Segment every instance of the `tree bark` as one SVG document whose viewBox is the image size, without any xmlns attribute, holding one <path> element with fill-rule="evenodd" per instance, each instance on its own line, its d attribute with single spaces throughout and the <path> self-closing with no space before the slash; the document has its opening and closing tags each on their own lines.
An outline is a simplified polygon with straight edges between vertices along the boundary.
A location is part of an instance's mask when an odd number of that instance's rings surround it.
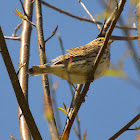
<svg viewBox="0 0 140 140">
<path fill-rule="evenodd" d="M 20 68 L 23 64 L 24 65 L 21 69 L 19 73 L 19 81 L 24 95 L 27 102 L 28 104 L 28 73 L 27 75 L 29 60 L 30 43 L 31 32 L 31 28 L 32 30 L 31 24 L 24 20 L 23 20 L 21 38 L 20 51 L 19 66 Z M 29 140 L 31 139 L 30 132 L 24 117 L 20 108 L 19 106 L 18 116 L 19 120 L 20 132 L 21 140 Z M 29 20 L 31 21 L 32 19 L 32 15 L 33 7 L 32 0 L 25 0 L 24 3 L 24 9 L 27 15 Z"/>
</svg>

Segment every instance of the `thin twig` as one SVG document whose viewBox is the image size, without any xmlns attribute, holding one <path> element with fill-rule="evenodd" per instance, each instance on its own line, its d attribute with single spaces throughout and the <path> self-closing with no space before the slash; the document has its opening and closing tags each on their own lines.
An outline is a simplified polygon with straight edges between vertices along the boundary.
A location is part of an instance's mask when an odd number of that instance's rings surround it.
<svg viewBox="0 0 140 140">
<path fill-rule="evenodd" d="M 20 27 L 21 27 L 22 23 L 22 20 L 21 23 L 20 22 L 14 30 L 14 34 L 13 32 L 12 37 L 17 37 L 17 32 Z"/>
<path fill-rule="evenodd" d="M 66 71 L 68 78 L 68 82 L 71 93 L 71 94 L 73 98 L 73 93 L 72 86 L 70 81 L 71 81 L 69 72 L 67 67 L 67 63 L 66 62 L 64 49 L 62 41 L 60 34 L 58 34 L 58 38 L 60 43 L 61 51 L 62 49 L 62 54 L 64 57 L 64 63 Z"/>
<path fill-rule="evenodd" d="M 27 18 L 26 21 L 35 27 L 36 27 L 36 24 L 32 22 Z"/>
<path fill-rule="evenodd" d="M 14 140 L 17 140 L 15 137 L 10 134 L 9 136 Z"/>
<path fill-rule="evenodd" d="M 58 107 L 56 97 L 56 93 L 55 92 L 57 87 L 59 83 L 58 81 L 55 81 L 55 83 L 52 83 L 52 79 L 50 75 L 49 76 L 49 82 L 51 86 L 52 91 L 51 89 L 52 93 L 50 94 L 53 96 L 51 97 L 54 110 L 55 114 L 54 112 L 56 118 L 56 122 L 58 130 L 59 136 L 62 132 L 62 124 L 61 123 L 59 111 L 57 107 Z"/>
<path fill-rule="evenodd" d="M 25 10 L 24 7 L 22 0 L 19 0 L 21 4 L 24 14 L 24 15 L 28 17 L 28 15 L 27 15 Z"/>
<path fill-rule="evenodd" d="M 5 39 L 14 40 L 18 40 L 19 42 L 21 37 L 16 37 L 4 36 Z"/>
<path fill-rule="evenodd" d="M 50 37 L 48 37 L 45 41 L 45 43 L 49 40 L 56 34 L 58 28 L 58 24 L 57 26 Z"/>
<path fill-rule="evenodd" d="M 51 98 L 50 91 L 49 83 L 47 74 L 45 75 L 41 75 L 42 80 L 42 84 L 43 90 L 44 100 L 45 112 L 48 123 L 51 139 L 55 140 L 59 140 L 59 137 L 57 128 L 54 114 L 52 104 Z M 44 37 L 42 21 L 42 9 L 40 0 L 35 0 L 35 4 L 36 20 L 36 27 L 38 42 L 38 47 L 39 55 L 40 65 L 44 65 L 46 63 L 45 46 Z"/>
<path fill-rule="evenodd" d="M 54 6 L 49 4 L 46 2 L 42 0 L 41 1 L 41 3 L 46 6 L 52 9 L 64 14 L 73 18 L 77 19 L 81 21 L 85 21 L 90 23 L 103 25 L 103 23 L 98 21 L 94 22 L 92 20 L 84 18 L 85 17 L 80 17 L 72 14 L 68 12 L 58 8 Z M 137 30 L 137 28 L 133 27 L 121 26 L 117 25 L 114 27 L 121 29 L 133 30 Z"/>
<path fill-rule="evenodd" d="M 73 109 L 76 105 L 77 101 L 79 97 L 79 93 L 81 92 L 83 85 L 84 84 L 77 84 L 77 90 L 75 90 L 75 94 L 74 94 L 70 107 L 69 111 L 70 109 L 69 114 L 72 114 L 73 110 Z M 78 115 L 78 114 L 77 112 L 76 118 L 78 129 L 78 134 L 79 140 L 81 140 L 81 134 L 80 121 Z M 68 119 L 68 118 L 67 117 L 67 119 Z"/>
<path fill-rule="evenodd" d="M 74 87 L 75 91 L 75 95 L 73 95 L 72 85 L 73 86 L 74 86 L 71 82 L 71 85 L 70 82 L 68 82 L 70 89 L 73 100 L 72 100 L 72 104 L 70 104 L 73 105 L 73 101 L 75 102 L 77 100 L 74 100 L 76 95 L 76 98 L 78 94 L 78 97 L 81 90 L 82 86 L 83 85 L 80 86 L 79 84 L 78 88 L 75 89 L 75 87 Z M 60 44 L 63 56 L 64 56 L 64 60 L 65 60 L 65 56 L 63 55 L 65 55 L 64 50 L 64 49 L 61 37 L 60 38 L 60 34 L 58 34 L 58 37 Z M 80 139 L 81 137 L 80 124 L 78 120 L 78 116 L 77 117 L 77 121 L 79 135 L 78 136 Z M 68 77 L 69 80 L 67 81 L 70 81 L 70 76 L 67 68 L 67 64 L 65 62 L 66 61 L 64 61 L 64 62 L 66 70 Z M 72 108 L 72 106 L 70 108 L 70 112 Z"/>
<path fill-rule="evenodd" d="M 88 10 L 84 4 L 81 0 L 78 0 L 78 1 L 82 6 L 87 13 L 90 17 L 92 20 L 96 25 L 99 31 L 101 30 L 101 28 L 97 22 L 96 24 L 96 22 L 92 15 Z"/>
<path fill-rule="evenodd" d="M 127 42 L 128 46 L 127 44 L 128 50 L 131 50 L 129 51 L 133 52 L 133 59 L 135 63 L 137 70 L 139 74 L 140 77 L 140 67 L 139 58 L 138 60 L 136 49 L 134 49 L 133 44 L 131 40 L 128 40 Z M 126 36 L 129 36 L 130 32 L 129 34 L 129 30 L 124 29 L 123 31 Z M 124 22 L 122 18 L 120 17 L 119 21 L 121 25 L 124 25 Z"/>
<path fill-rule="evenodd" d="M 137 130 L 135 129 L 130 129 L 130 128 L 125 131 L 130 130 L 132 131 L 133 130 Z"/>
<path fill-rule="evenodd" d="M 79 116 L 78 118 L 78 113 L 76 117 L 76 118 L 78 130 L 78 136 L 79 140 L 82 140 L 81 133 L 80 120 Z"/>
<path fill-rule="evenodd" d="M 110 39 L 113 40 L 121 40 L 125 41 L 132 40 L 137 40 L 138 39 L 138 35 L 134 36 L 111 36 Z"/>
<path fill-rule="evenodd" d="M 100 61 L 100 58 L 101 60 L 103 53 L 104 55 L 104 50 L 106 49 L 109 38 L 110 38 L 111 34 L 112 33 L 116 23 L 117 23 L 117 21 L 120 15 L 123 10 L 124 5 L 126 1 L 127 0 L 121 0 L 120 4 L 119 5 L 119 9 L 117 9 L 116 14 L 114 18 L 111 23 L 110 27 L 109 28 L 109 32 L 108 30 L 106 37 L 105 35 L 105 40 L 101 48 L 100 49 L 100 50 L 94 62 L 94 64 L 93 73 L 94 73 Z M 106 47 L 104 47 L 105 45 Z"/>
<path fill-rule="evenodd" d="M 94 74 L 101 59 L 103 54 L 104 54 L 104 50 L 107 48 L 107 44 L 112 32 L 113 32 L 113 28 L 114 29 L 120 15 L 123 10 L 124 5 L 126 1 L 127 0 L 121 0 L 121 1 L 118 7 L 119 7 L 118 10 L 118 11 L 115 16 L 114 19 L 113 19 L 108 31 L 106 34 L 104 43 L 103 44 L 94 62 L 94 65 L 92 70 L 93 72 L 91 77 L 93 77 Z M 70 131 L 75 118 L 77 114 L 79 109 L 80 109 L 81 105 L 85 99 L 84 99 L 89 88 L 90 84 L 91 83 L 87 81 L 80 96 L 79 97 L 79 98 L 76 105 L 73 109 L 72 114 L 69 113 L 68 116 L 69 119 L 67 119 L 67 123 L 66 124 L 62 135 L 62 139 L 63 139 L 67 136 L 68 139 L 70 132 Z M 88 79 L 89 81 L 89 78 Z"/>
<path fill-rule="evenodd" d="M 116 15 L 118 10 L 118 5 L 113 11 L 110 16 L 105 22 L 104 26 L 100 32 L 99 31 L 98 37 L 103 36 L 104 36 L 110 26 L 110 25 L 112 21 Z M 107 8 L 108 9 L 109 9 L 111 1 L 110 2 Z M 107 18 L 107 17 L 106 16 L 106 18 Z"/>
<path fill-rule="evenodd" d="M 28 16 L 24 15 L 18 10 L 15 8 L 16 12 L 13 12 L 22 19 L 25 20 L 32 25 L 36 27 L 36 25 L 32 22 L 29 20 Z"/>
<path fill-rule="evenodd" d="M 134 124 L 134 123 L 140 119 L 140 114 L 139 114 L 136 116 L 127 124 L 120 130 L 114 135 L 110 138 L 108 139 L 110 140 L 114 140 L 118 137 L 123 133 L 128 130 L 130 126 Z"/>
<path fill-rule="evenodd" d="M 6 43 L 4 39 L 4 37 L 0 26 L 0 40 L 1 44 L 0 42 L 1 53 L 6 67 L 12 84 L 13 88 L 15 92 L 16 97 L 19 105 L 25 118 L 26 122 L 27 123 L 31 133 L 34 140 L 42 140 L 41 136 L 36 125 L 33 117 L 30 110 L 26 100 L 23 94 L 23 91 L 22 90 L 17 76 L 13 65 L 7 48 Z"/>
</svg>

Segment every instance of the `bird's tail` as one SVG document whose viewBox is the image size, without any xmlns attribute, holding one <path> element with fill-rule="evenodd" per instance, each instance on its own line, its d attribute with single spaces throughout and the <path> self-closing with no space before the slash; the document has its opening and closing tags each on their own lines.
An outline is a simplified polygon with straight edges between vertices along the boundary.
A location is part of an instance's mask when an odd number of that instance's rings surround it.
<svg viewBox="0 0 140 140">
<path fill-rule="evenodd" d="M 32 76 L 40 75 L 43 74 L 47 74 L 51 73 L 51 67 L 46 65 L 37 65 L 39 66 L 34 66 L 28 70 L 28 73 Z"/>
</svg>

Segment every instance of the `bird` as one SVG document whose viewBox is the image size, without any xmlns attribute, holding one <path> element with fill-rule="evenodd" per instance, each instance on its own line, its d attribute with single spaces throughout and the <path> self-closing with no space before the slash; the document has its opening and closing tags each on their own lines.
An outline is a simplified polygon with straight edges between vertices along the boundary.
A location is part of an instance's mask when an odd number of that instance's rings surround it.
<svg viewBox="0 0 140 140">
<path fill-rule="evenodd" d="M 47 63 L 43 65 L 33 66 L 33 67 L 29 69 L 29 75 L 33 76 L 45 74 L 53 74 L 57 76 L 63 78 L 61 79 L 66 80 L 74 84 L 82 84 L 86 83 L 87 79 L 88 79 L 88 75 L 92 73 L 92 69 L 94 64 L 95 59 L 100 49 L 103 44 L 105 38 L 104 37 L 100 37 L 96 39 L 83 46 L 73 48 L 66 50 L 69 51 L 69 52 L 64 55 L 59 56 L 51 61 L 50 63 Z M 106 48 L 98 66 L 95 72 L 93 81 L 99 78 L 104 76 L 104 74 L 105 70 L 109 69 L 110 59 L 110 44 L 114 41 L 110 40 L 108 42 L 107 48 Z"/>
</svg>

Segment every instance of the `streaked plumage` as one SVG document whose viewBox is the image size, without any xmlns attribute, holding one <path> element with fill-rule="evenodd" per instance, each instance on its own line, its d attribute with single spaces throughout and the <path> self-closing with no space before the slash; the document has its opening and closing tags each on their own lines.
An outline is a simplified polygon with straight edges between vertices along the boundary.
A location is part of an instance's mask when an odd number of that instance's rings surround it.
<svg viewBox="0 0 140 140">
<path fill-rule="evenodd" d="M 87 44 L 83 46 L 77 47 L 70 49 L 66 50 L 69 51 L 67 54 L 60 56 L 58 56 L 55 60 L 54 58 L 51 62 L 44 65 L 34 66 L 30 69 L 29 70 L 29 74 L 33 76 L 43 74 L 47 74 L 51 73 L 60 77 L 65 80 L 71 81 L 69 82 L 76 84 L 82 84 L 86 82 L 89 72 L 91 72 L 92 66 L 97 55 L 103 43 L 104 39 L 105 38 L 96 38 L 98 39 L 94 40 Z M 104 75 L 104 71 L 109 68 L 110 56 L 110 49 L 109 44 L 107 48 L 108 49 L 106 49 L 98 67 L 94 75 L 94 80 L 95 80 L 103 76 Z M 66 72 L 66 66 L 67 68 L 70 64 L 70 68 L 69 69 L 68 67 Z M 72 61 L 72 63 L 70 63 L 70 58 Z M 68 77 L 68 73 L 69 71 L 69 75 Z M 69 78 L 70 76 L 70 79 Z"/>
</svg>

